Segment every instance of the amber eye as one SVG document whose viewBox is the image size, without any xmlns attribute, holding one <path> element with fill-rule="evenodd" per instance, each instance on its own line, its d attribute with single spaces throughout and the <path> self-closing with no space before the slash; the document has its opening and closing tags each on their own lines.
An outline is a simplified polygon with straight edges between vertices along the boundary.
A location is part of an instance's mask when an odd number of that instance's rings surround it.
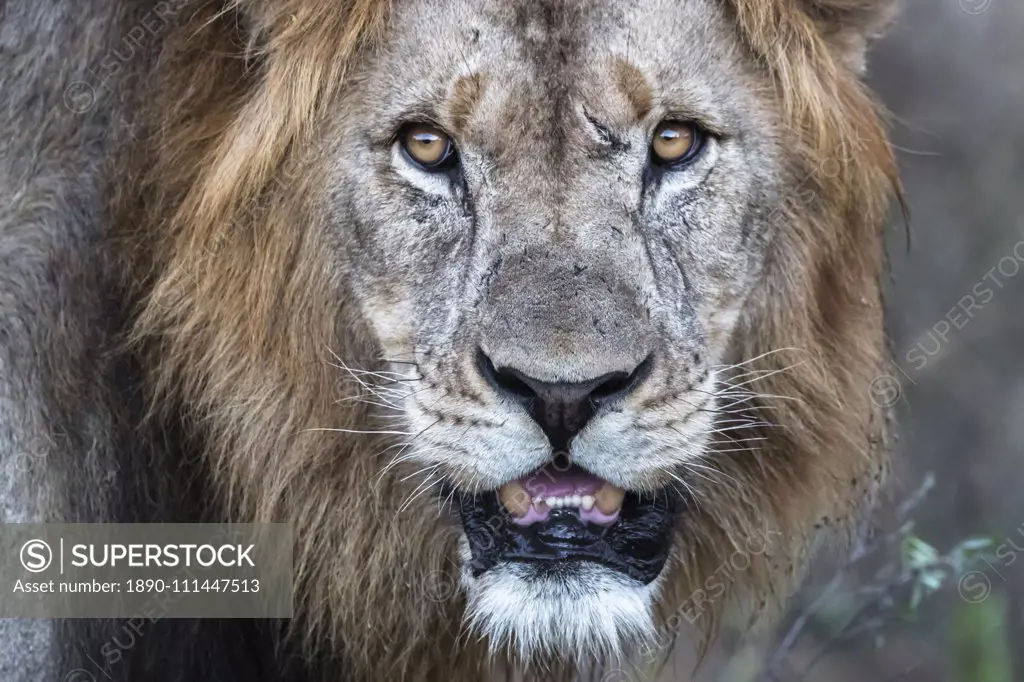
<svg viewBox="0 0 1024 682">
<path fill-rule="evenodd" d="M 655 131 L 651 146 L 652 162 L 660 166 L 668 166 L 677 165 L 692 160 L 699 152 L 703 144 L 703 136 L 701 131 L 694 123 L 667 121 L 660 124 Z"/>
<path fill-rule="evenodd" d="M 424 124 L 411 124 L 400 130 L 399 140 L 405 152 L 410 159 L 424 170 L 435 172 L 446 170 L 454 165 L 456 158 L 454 146 L 450 137 L 438 128 Z"/>
</svg>

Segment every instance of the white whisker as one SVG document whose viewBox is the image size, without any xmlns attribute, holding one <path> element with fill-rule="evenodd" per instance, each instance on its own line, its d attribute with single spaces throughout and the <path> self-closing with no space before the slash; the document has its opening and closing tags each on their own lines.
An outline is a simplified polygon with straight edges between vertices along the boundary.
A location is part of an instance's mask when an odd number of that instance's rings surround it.
<svg viewBox="0 0 1024 682">
<path fill-rule="evenodd" d="M 313 431 L 318 431 L 335 432 L 368 435 L 412 435 L 412 432 L 398 431 L 370 430 L 346 429 L 342 428 L 312 427 L 311 428 L 303 429 L 302 432 Z"/>
<path fill-rule="evenodd" d="M 711 365 L 711 369 L 732 369 L 741 367 L 778 353 L 789 352 L 806 353 L 804 349 L 793 347 L 785 347 L 768 351 L 756 356 L 735 364 L 725 364 Z"/>
</svg>

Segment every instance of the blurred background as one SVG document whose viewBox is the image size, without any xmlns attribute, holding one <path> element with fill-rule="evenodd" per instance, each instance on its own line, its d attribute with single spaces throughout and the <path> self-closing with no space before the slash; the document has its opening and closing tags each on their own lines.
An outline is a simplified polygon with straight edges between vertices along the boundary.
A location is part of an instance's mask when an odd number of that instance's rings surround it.
<svg viewBox="0 0 1024 682">
<path fill-rule="evenodd" d="M 787 634 L 793 639 L 770 671 L 778 682 L 911 682 L 1024 682 L 1024 0 L 905 0 L 899 20 L 869 54 L 869 81 L 892 114 L 891 125 L 911 214 L 909 251 L 902 223 L 894 220 L 888 237 L 892 272 L 888 289 L 888 319 L 894 362 L 888 376 L 870 389 L 877 398 L 893 403 L 898 418 L 897 479 L 888 505 L 879 512 L 880 530 L 867 555 L 836 582 L 832 571 L 820 571 L 765 650 L 770 661 Z M 742 655 L 719 680 L 768 679 Z M 934 487 L 923 492 L 929 473 L 934 473 Z"/>
</svg>

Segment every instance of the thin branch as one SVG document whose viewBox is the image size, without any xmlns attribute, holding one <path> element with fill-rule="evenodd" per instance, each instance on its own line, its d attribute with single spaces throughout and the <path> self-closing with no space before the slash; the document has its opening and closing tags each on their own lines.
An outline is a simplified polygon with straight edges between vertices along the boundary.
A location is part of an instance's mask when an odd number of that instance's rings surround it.
<svg viewBox="0 0 1024 682">
<path fill-rule="evenodd" d="M 895 510 L 899 525 L 897 529 L 879 538 L 866 542 L 866 524 L 873 514 L 877 503 L 873 492 L 857 536 L 856 543 L 846 563 L 840 568 L 818 596 L 794 621 L 762 673 L 763 682 L 772 682 L 778 679 L 775 675 L 803 632 L 810 618 L 831 600 L 850 572 L 864 557 L 875 554 L 880 548 L 889 546 L 897 541 L 902 541 L 912 527 L 904 522 L 909 514 L 921 504 L 934 487 L 935 481 L 933 474 L 927 473 L 921 485 Z M 843 629 L 853 623 L 852 619 Z M 889 592 L 885 589 L 883 595 Z"/>
</svg>

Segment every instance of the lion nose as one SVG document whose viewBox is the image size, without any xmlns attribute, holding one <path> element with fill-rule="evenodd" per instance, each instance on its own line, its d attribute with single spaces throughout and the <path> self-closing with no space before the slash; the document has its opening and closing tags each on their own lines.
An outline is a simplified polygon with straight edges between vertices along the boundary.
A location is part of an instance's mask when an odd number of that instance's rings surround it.
<svg viewBox="0 0 1024 682">
<path fill-rule="evenodd" d="M 637 389 L 650 372 L 651 355 L 631 370 L 610 372 L 589 380 L 580 382 L 551 382 L 539 380 L 511 367 L 496 368 L 484 351 L 478 351 L 478 368 L 484 379 L 502 395 L 524 406 L 545 433 L 555 452 L 568 452 L 569 441 L 580 432 L 600 407 L 622 399 Z"/>
</svg>

